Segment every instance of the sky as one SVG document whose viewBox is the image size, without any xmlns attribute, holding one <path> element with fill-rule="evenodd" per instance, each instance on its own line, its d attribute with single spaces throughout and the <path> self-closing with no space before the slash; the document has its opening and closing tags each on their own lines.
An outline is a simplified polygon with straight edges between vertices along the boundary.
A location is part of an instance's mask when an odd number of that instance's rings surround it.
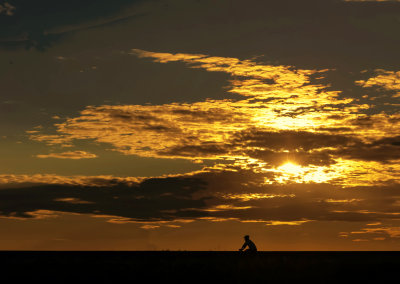
<svg viewBox="0 0 400 284">
<path fill-rule="evenodd" d="M 214 250 L 231 251 L 241 248 L 244 235 L 249 235 L 261 251 L 312 250 L 400 250 L 400 45 L 400 1 L 326 0 L 114 0 L 60 1 L 40 0 L 0 0 L 0 250 Z"/>
</svg>

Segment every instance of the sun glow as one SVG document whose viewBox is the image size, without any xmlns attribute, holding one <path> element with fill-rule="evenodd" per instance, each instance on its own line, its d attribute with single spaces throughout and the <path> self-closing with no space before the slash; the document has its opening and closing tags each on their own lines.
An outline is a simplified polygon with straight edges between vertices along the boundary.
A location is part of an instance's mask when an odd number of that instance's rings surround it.
<svg viewBox="0 0 400 284">
<path fill-rule="evenodd" d="M 306 167 L 295 164 L 292 162 L 286 162 L 286 163 L 276 168 L 273 172 L 278 174 L 274 181 L 266 180 L 266 183 L 274 183 L 272 182 L 285 183 L 291 182 L 300 183 L 321 183 L 326 182 L 333 179 L 336 175 L 331 171 L 329 171 L 329 168 L 324 166 L 310 166 Z"/>
<path fill-rule="evenodd" d="M 295 175 L 297 175 L 303 173 L 304 171 L 301 166 L 292 163 L 292 162 L 288 162 L 282 165 L 283 166 L 278 167 L 279 170 L 288 174 Z"/>
</svg>

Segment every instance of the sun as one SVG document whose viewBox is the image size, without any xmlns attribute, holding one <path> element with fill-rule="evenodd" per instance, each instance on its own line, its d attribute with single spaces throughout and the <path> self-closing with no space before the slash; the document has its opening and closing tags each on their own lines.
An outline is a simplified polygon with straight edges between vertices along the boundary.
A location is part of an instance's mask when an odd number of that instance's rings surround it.
<svg viewBox="0 0 400 284">
<path fill-rule="evenodd" d="M 286 163 L 279 167 L 278 168 L 281 172 L 286 173 L 292 175 L 298 175 L 304 172 L 304 170 L 302 167 L 291 162 L 286 162 Z"/>
<path fill-rule="evenodd" d="M 330 172 L 326 166 L 317 166 L 313 165 L 307 166 L 301 166 L 294 163 L 289 161 L 273 170 L 279 175 L 275 178 L 275 182 L 282 183 L 294 182 L 299 183 L 321 183 L 326 182 L 334 178 L 334 173 Z"/>
</svg>

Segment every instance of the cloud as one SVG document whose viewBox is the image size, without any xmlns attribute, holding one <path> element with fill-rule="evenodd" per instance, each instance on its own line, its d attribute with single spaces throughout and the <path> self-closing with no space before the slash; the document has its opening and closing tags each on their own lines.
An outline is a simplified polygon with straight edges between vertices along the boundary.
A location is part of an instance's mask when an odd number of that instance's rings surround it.
<svg viewBox="0 0 400 284">
<path fill-rule="evenodd" d="M 3 14 L 7 15 L 8 16 L 13 16 L 15 12 L 13 11 L 16 10 L 16 7 L 15 7 L 9 3 L 7 2 L 2 3 L 4 4 L 0 4 L 0 15 Z"/>
<path fill-rule="evenodd" d="M 76 177 L 75 183 L 69 182 L 73 177 L 58 177 L 56 182 L 38 184 L 37 176 L 28 177 L 12 183 L 3 183 L 0 190 L 0 213 L 3 218 L 17 218 L 24 219 L 56 217 L 65 213 L 82 214 L 103 218 L 115 223 L 143 223 L 143 225 L 160 226 L 168 225 L 183 226 L 187 222 L 198 220 L 218 221 L 257 222 L 268 226 L 285 225 L 300 225 L 313 221 L 334 221 L 363 222 L 369 224 L 399 219 L 398 206 L 400 202 L 397 186 L 392 185 L 380 186 L 357 186 L 345 188 L 338 186 L 320 183 L 300 184 L 268 184 L 263 182 L 265 174 L 247 170 L 225 171 L 211 169 L 180 175 L 150 178 L 146 178 L 132 182 L 133 178 L 103 177 Z"/>
<path fill-rule="evenodd" d="M 199 212 L 191 209 L 206 207 L 204 198 L 191 198 L 192 194 L 203 189 L 204 185 L 203 181 L 192 178 L 168 177 L 156 179 L 146 179 L 139 183 L 116 182 L 112 179 L 108 180 L 109 185 L 98 186 L 88 185 L 49 184 L 28 186 L 15 188 L 4 188 L 0 190 L 0 195 L 4 198 L 0 206 L 1 215 L 22 218 L 32 218 L 36 216 L 31 213 L 42 210 L 83 214 L 103 215 L 122 217 L 135 221 L 156 221 L 171 220 L 177 218 L 192 218 L 198 216 Z"/>
<path fill-rule="evenodd" d="M 307 220 L 304 220 L 300 221 L 270 221 L 266 222 L 266 225 L 269 226 L 277 226 L 286 225 L 295 226 L 302 225 L 304 223 L 308 222 Z"/>
<path fill-rule="evenodd" d="M 347 237 L 352 238 L 352 241 L 360 241 L 359 236 L 364 237 L 360 240 L 368 241 L 382 241 L 388 239 L 395 239 L 400 238 L 400 227 L 396 226 L 382 226 L 381 222 L 376 224 L 367 224 L 368 227 L 362 228 L 357 231 L 345 232 L 341 232 L 341 235 Z"/>
<path fill-rule="evenodd" d="M 378 74 L 377 75 L 366 80 L 359 80 L 355 82 L 356 84 L 361 86 L 365 88 L 377 87 L 387 91 L 393 91 L 397 92 L 392 96 L 395 97 L 400 97 L 400 71 L 390 71 L 379 69 L 378 69 L 374 71 Z"/>
<path fill-rule="evenodd" d="M 65 197 L 67 198 L 62 198 L 54 199 L 54 201 L 65 202 L 75 204 L 89 204 L 93 202 L 91 202 L 82 200 L 78 198 L 77 198 Z"/>
<path fill-rule="evenodd" d="M 82 151 L 70 151 L 68 152 L 56 153 L 44 154 L 40 154 L 35 156 L 38 158 L 49 158 L 68 159 L 86 159 L 95 158 L 98 156 L 96 155 L 88 152 Z"/>
<path fill-rule="evenodd" d="M 69 33 L 112 24 L 133 17 L 137 17 L 138 13 L 143 12 L 141 9 L 135 6 L 142 2 L 139 0 L 130 1 L 124 0 L 115 0 L 112 4 L 107 0 L 100 0 L 96 1 L 90 0 L 84 2 L 75 0 L 65 1 L 61 0 L 56 2 L 49 0 L 38 0 L 33 2 L 29 0 L 19 0 L 16 8 L 8 2 L 0 5 L 0 16 L 3 14 L 12 16 L 2 22 L 2 27 L 4 27 L 0 32 L 0 46 L 16 48 L 20 47 L 33 48 L 43 51 L 53 44 L 57 42 L 65 35 Z M 17 15 L 13 16 L 15 11 L 19 11 Z M 73 9 L 78 6 L 82 9 Z"/>
<path fill-rule="evenodd" d="M 179 61 L 185 62 L 191 66 L 191 68 L 201 68 L 211 72 L 224 72 L 233 76 L 254 78 L 251 82 L 251 86 L 256 82 L 264 82 L 262 81 L 253 81 L 256 80 L 267 80 L 272 83 L 272 87 L 278 85 L 293 88 L 300 87 L 309 82 L 309 75 L 319 72 L 315 70 L 295 70 L 292 66 L 270 65 L 262 65 L 250 60 L 240 60 L 236 58 L 210 56 L 201 54 L 185 54 L 179 53 L 175 54 L 167 53 L 159 53 L 141 50 L 139 49 L 132 49 L 131 54 L 139 57 L 140 58 L 153 58 L 155 62 L 164 63 Z"/>
<path fill-rule="evenodd" d="M 135 105 L 88 107 L 77 117 L 56 125 L 58 134 L 31 133 L 31 139 L 38 141 L 45 141 L 50 145 L 62 144 L 69 147 L 73 139 L 92 139 L 111 144 L 124 153 L 142 156 L 163 157 L 211 158 L 229 154 L 227 148 L 231 146 L 230 138 L 237 132 L 252 128 L 268 129 L 270 133 L 286 129 L 308 130 L 322 125 L 321 121 L 325 118 L 323 125 L 326 129 L 330 124 L 337 124 L 336 120 L 330 121 L 327 117 L 333 117 L 339 113 L 343 116 L 349 115 L 343 105 L 350 103 L 351 99 L 338 99 L 338 92 L 323 91 L 324 86 L 310 84 L 310 76 L 319 72 L 314 70 L 297 70 L 290 66 L 275 66 L 258 64 L 250 60 L 240 60 L 235 58 L 213 57 L 202 55 L 159 53 L 133 49 L 132 54 L 142 57 L 149 57 L 160 63 L 180 61 L 190 64 L 192 68 L 202 68 L 212 72 L 224 72 L 236 77 L 229 92 L 253 98 L 240 100 L 210 100 L 189 104 L 180 104 L 176 103 L 154 106 Z M 310 116 L 311 107 L 318 115 L 317 120 Z M 317 111 L 328 106 L 330 111 Z M 352 112 L 356 106 L 351 106 Z M 267 104 L 262 100 L 268 100 Z"/>
<path fill-rule="evenodd" d="M 64 147 L 72 147 L 69 137 L 64 137 L 60 135 L 41 135 L 43 134 L 38 135 L 39 131 L 37 130 L 30 130 L 26 132 L 29 134 L 31 134 L 32 139 L 41 142 L 46 142 L 46 144 L 51 145 L 61 145 Z"/>
<path fill-rule="evenodd" d="M 144 225 L 139 228 L 146 229 L 148 230 L 149 229 L 155 229 L 161 227 L 157 225 Z"/>
<path fill-rule="evenodd" d="M 169 53 L 155 52 L 133 49 L 131 55 L 165 64 L 172 62 L 183 62 L 191 68 L 200 68 L 210 72 L 221 72 L 230 75 L 228 92 L 239 95 L 238 99 L 208 100 L 191 103 L 173 103 L 158 105 L 112 105 L 88 106 L 75 117 L 67 118 L 54 124 L 55 132 L 38 129 L 28 131 L 31 140 L 45 142 L 50 146 L 58 145 L 72 147 L 76 141 L 84 140 L 102 143 L 123 154 L 157 158 L 200 160 L 212 160 L 217 163 L 216 167 L 227 169 L 227 164 L 254 171 L 273 174 L 274 179 L 266 178 L 269 182 L 331 182 L 348 186 L 385 183 L 398 179 L 400 168 L 395 164 L 400 158 L 396 153 L 399 141 L 395 133 L 400 132 L 400 114 L 394 113 L 375 112 L 372 105 L 361 104 L 351 98 L 344 97 L 340 91 L 328 90 L 328 85 L 312 83 L 316 77 L 328 70 L 313 70 L 299 69 L 292 66 L 262 64 L 252 60 L 241 60 L 237 58 L 211 56 L 203 54 Z M 288 162 L 303 167 L 293 171 L 281 166 Z M 366 172 L 361 169 L 369 168 L 370 172 Z M 365 80 L 364 85 L 372 84 Z"/>
<path fill-rule="evenodd" d="M 140 181 L 140 178 L 134 177 L 123 177 L 105 176 L 107 175 L 99 176 L 63 176 L 52 174 L 38 174 L 30 175 L 2 174 L 0 177 L 0 188 L 15 188 L 27 186 L 42 185 L 56 185 L 60 184 L 74 186 L 86 186 L 99 187 L 110 186 L 114 185 L 118 183 L 124 183 L 132 186 Z"/>
</svg>

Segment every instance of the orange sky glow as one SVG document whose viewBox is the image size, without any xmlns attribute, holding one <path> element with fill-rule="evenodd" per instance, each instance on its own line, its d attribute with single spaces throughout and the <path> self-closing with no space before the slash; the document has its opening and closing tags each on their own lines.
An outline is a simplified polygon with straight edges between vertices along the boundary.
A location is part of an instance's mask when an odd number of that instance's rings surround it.
<svg viewBox="0 0 400 284">
<path fill-rule="evenodd" d="M 130 5 L 117 1 L 111 15 L 84 13 L 71 22 L 52 18 L 45 27 L 26 15 L 25 1 L 13 3 L 14 10 L 0 10 L 0 20 L 11 27 L 0 36 L 1 57 L 8 65 L 2 72 L 5 95 L 0 95 L 0 111 L 2 117 L 0 183 L 0 249 L 83 250 L 238 250 L 244 234 L 250 234 L 260 250 L 398 250 L 400 243 L 400 76 L 396 49 L 400 44 L 394 17 L 400 6 L 396 1 L 353 1 L 327 0 L 325 4 L 312 0 L 291 2 L 291 9 L 272 0 L 268 1 L 271 12 L 263 10 L 265 3 L 251 5 L 242 10 L 238 0 L 207 10 L 212 1 L 203 2 L 170 0 L 165 8 L 160 2 L 131 1 Z M 309 13 L 314 10 L 319 12 L 309 21 Z M 174 20 L 181 15 L 184 27 Z M 13 21 L 22 21 L 20 31 Z M 345 10 L 348 16 L 335 17 Z"/>
</svg>

